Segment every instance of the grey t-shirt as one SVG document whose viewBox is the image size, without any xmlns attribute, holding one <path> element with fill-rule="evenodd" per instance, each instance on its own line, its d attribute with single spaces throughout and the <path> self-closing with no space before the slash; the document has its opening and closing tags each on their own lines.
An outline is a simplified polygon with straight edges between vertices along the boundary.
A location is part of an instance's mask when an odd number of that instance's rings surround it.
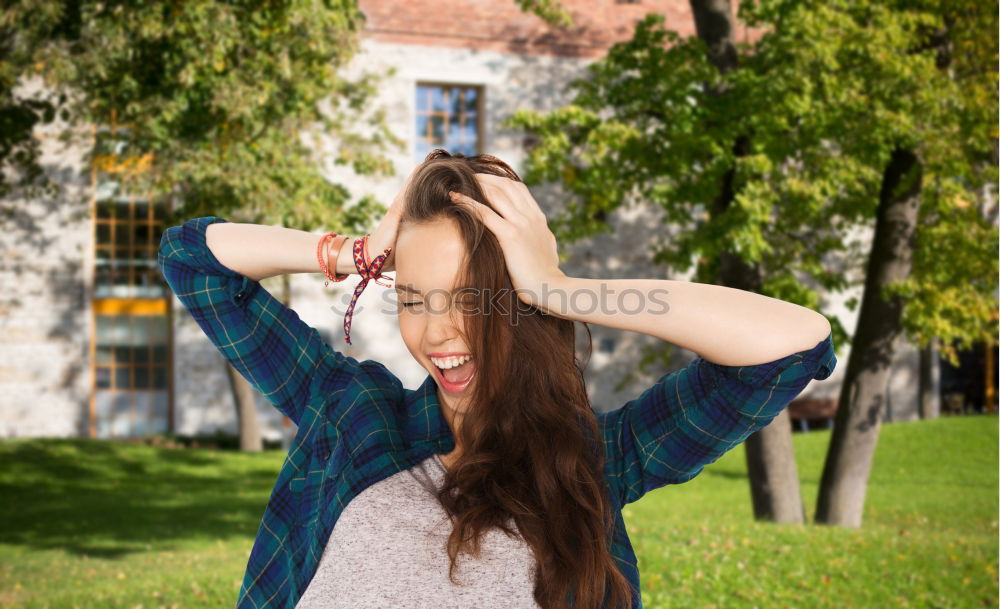
<svg viewBox="0 0 1000 609">
<path fill-rule="evenodd" d="M 452 526 L 433 491 L 443 483 L 446 470 L 436 454 L 408 470 L 403 470 L 365 489 L 346 506 L 334 526 L 313 578 L 297 604 L 295 609 L 325 609 L 390 607 L 396 609 L 415 608 L 538 609 L 533 593 L 536 562 L 530 547 L 519 537 L 513 540 L 498 528 L 484 534 L 480 559 L 476 559 L 463 551 L 458 555 L 455 576 L 460 585 L 452 584 L 448 578 L 449 561 L 445 545 Z"/>
</svg>

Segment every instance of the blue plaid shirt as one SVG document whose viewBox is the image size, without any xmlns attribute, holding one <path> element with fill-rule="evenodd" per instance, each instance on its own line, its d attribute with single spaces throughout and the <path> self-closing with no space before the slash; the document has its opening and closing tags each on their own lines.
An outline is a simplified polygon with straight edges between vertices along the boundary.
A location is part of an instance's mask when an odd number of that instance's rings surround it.
<svg viewBox="0 0 1000 609">
<path fill-rule="evenodd" d="M 431 374 L 416 390 L 407 389 L 382 363 L 344 356 L 322 340 L 321 335 L 254 281 L 222 265 L 206 246 L 205 230 L 211 223 L 228 221 L 208 215 L 165 230 L 159 247 L 158 262 L 166 282 L 221 354 L 277 409 L 296 423 L 298 430 L 267 503 L 251 552 L 237 601 L 237 609 L 294 608 L 314 574 L 328 538 L 344 507 L 366 488 L 433 455 L 451 453 L 455 442 L 437 399 L 436 384 Z M 621 507 L 658 488 L 687 481 L 769 422 L 814 379 L 826 379 L 837 365 L 831 335 L 812 348 L 755 366 L 722 366 L 698 357 L 682 369 L 665 374 L 656 383 L 618 409 L 596 415 L 606 453 L 605 475 L 617 520 L 610 546 L 621 570 L 635 588 L 633 607 L 642 607 L 637 562 L 621 514 Z"/>
</svg>

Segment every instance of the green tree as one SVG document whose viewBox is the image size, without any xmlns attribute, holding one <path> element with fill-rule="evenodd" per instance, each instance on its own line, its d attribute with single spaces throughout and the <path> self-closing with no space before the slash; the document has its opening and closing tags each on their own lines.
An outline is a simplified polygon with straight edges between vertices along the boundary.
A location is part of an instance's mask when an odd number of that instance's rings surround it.
<svg viewBox="0 0 1000 609">
<path fill-rule="evenodd" d="M 533 13 L 552 26 L 572 27 L 574 23 L 570 14 L 561 4 L 558 0 L 514 0 L 522 11 Z"/>
<path fill-rule="evenodd" d="M 652 259 L 676 274 L 696 266 L 693 281 L 758 286 L 760 293 L 819 309 L 818 287 L 830 294 L 864 282 L 864 296 L 848 362 L 816 520 L 836 524 L 859 526 L 866 485 L 883 410 L 888 367 L 902 335 L 922 346 L 933 336 L 941 338 L 943 353 L 954 361 L 956 346 L 995 341 L 998 237 L 991 210 L 983 210 L 982 189 L 996 183 L 996 6 L 971 3 L 765 0 L 740 5 L 740 19 L 762 33 L 751 43 L 735 46 L 732 67 L 721 70 L 717 58 L 727 52 L 697 37 L 682 38 L 664 28 L 664 16 L 648 15 L 637 27 L 632 39 L 616 45 L 572 85 L 573 103 L 547 114 L 520 110 L 507 122 L 538 137 L 527 161 L 526 182 L 558 181 L 570 195 L 566 208 L 552 223 L 559 239 L 571 241 L 611 229 L 609 213 L 626 205 L 659 205 L 669 230 L 650 246 Z M 833 318 L 835 343 L 849 340 L 844 326 Z M 866 251 L 856 237 L 858 229 L 874 231 Z"/>
<path fill-rule="evenodd" d="M 61 2 L 23 0 L 5 3 L 0 24 L 0 167 L 17 177 L 0 179 L 1 210 L 9 217 L 22 212 L 11 195 L 19 193 L 29 197 L 60 189 L 39 166 L 39 143 L 32 138 L 33 128 L 60 119 L 64 124 L 59 139 L 89 151 L 88 160 L 101 164 L 108 158 L 140 170 L 115 173 L 123 191 L 145 193 L 150 200 L 172 201 L 170 223 L 206 214 L 225 215 L 238 221 L 288 225 L 305 230 L 323 229 L 359 234 L 386 208 L 368 194 L 354 202 L 345 186 L 331 182 L 322 174 L 314 138 L 325 137 L 337 144 L 331 171 L 352 170 L 361 175 L 393 175 L 393 167 L 382 151 L 390 144 L 401 148 L 404 142 L 388 131 L 383 108 L 373 108 L 372 99 L 381 76 L 368 72 L 349 79 L 343 69 L 357 51 L 364 18 L 354 1 L 327 3 L 276 1 L 263 3 L 202 0 L 169 3 Z M 257 448 L 252 395 L 233 384 L 244 438 Z M 123 142 L 113 129 L 109 137 L 94 138 L 88 126 L 122 125 L 128 130 Z M 238 383 L 246 383 L 238 374 L 230 375 Z"/>
</svg>

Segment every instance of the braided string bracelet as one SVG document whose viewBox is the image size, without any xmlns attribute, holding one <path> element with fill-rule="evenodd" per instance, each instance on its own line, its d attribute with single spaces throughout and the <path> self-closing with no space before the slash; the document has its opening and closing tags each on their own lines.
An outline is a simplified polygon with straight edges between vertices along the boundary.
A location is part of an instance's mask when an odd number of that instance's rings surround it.
<svg viewBox="0 0 1000 609">
<path fill-rule="evenodd" d="M 388 288 L 393 284 L 378 283 L 378 279 L 382 277 L 381 270 L 387 259 L 392 249 L 391 247 L 385 249 L 383 253 L 369 260 L 367 249 L 367 242 L 371 235 L 367 234 L 353 242 L 353 253 L 356 269 L 362 278 L 356 287 L 344 320 L 345 339 L 347 344 L 351 345 L 350 328 L 354 309 L 358 299 L 370 280 L 375 280 L 375 282 Z"/>
</svg>

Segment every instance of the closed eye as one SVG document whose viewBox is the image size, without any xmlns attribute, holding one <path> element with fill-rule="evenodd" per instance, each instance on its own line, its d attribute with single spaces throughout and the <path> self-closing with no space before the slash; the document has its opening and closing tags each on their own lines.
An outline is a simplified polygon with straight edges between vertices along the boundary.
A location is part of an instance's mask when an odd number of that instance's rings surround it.
<svg viewBox="0 0 1000 609">
<path fill-rule="evenodd" d="M 402 302 L 401 305 L 402 306 L 407 308 L 412 307 L 412 306 L 422 304 L 418 302 Z"/>
</svg>

